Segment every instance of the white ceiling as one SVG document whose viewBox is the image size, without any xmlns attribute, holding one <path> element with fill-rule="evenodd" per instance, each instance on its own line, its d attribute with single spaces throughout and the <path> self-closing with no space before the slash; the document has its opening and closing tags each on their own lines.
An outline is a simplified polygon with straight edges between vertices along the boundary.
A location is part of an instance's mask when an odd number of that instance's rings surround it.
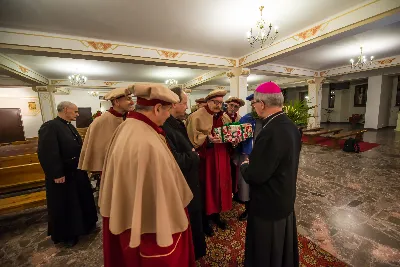
<svg viewBox="0 0 400 267">
<path fill-rule="evenodd" d="M 29 67 L 39 73 L 50 79 L 66 79 L 70 74 L 78 73 L 86 76 L 91 80 L 125 81 L 162 83 L 169 78 L 175 79 L 180 83 L 184 83 L 201 75 L 209 71 L 209 70 L 192 69 L 186 68 L 173 67 L 122 63 L 91 60 L 50 57 L 26 55 L 7 54 L 7 56 Z"/>
<path fill-rule="evenodd" d="M 360 48 L 362 45 L 364 54 L 368 56 L 372 56 L 376 59 L 387 57 L 400 54 L 400 21 L 386 26 L 367 31 L 348 37 L 339 40 L 334 42 L 291 55 L 281 59 L 273 61 L 273 63 L 286 65 L 317 70 L 323 70 L 348 64 L 350 64 L 349 60 L 351 58 L 355 59 L 360 53 Z M 398 15 L 398 19 L 400 19 L 400 15 Z"/>
<path fill-rule="evenodd" d="M 286 36 L 353 6 L 367 1 L 365 0 L 290 0 L 270 1 L 254 0 L 250 1 L 238 0 L 203 0 L 199 1 L 179 0 L 122 0 L 116 1 L 108 0 L 35 0 L 2 0 L 0 12 L 0 26 L 7 27 L 88 37 L 152 46 L 232 57 L 238 57 L 253 51 L 248 44 L 245 37 L 248 30 L 254 26 L 259 16 L 258 6 L 265 5 L 264 18 L 278 26 L 281 38 Z"/>
</svg>

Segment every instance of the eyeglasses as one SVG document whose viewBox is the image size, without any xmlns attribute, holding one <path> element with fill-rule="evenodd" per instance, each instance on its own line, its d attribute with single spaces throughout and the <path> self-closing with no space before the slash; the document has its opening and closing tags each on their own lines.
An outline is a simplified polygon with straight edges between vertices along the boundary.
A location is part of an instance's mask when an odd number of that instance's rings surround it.
<svg viewBox="0 0 400 267">
<path fill-rule="evenodd" d="M 229 104 L 230 107 L 234 109 L 238 109 L 241 107 L 239 105 L 231 104 Z"/>
<path fill-rule="evenodd" d="M 251 106 L 253 106 L 257 103 L 263 102 L 260 100 L 253 100 L 255 101 L 251 101 Z"/>
<path fill-rule="evenodd" d="M 211 101 L 216 105 L 221 105 L 224 103 L 221 101 L 213 100 L 209 100 Z"/>
</svg>

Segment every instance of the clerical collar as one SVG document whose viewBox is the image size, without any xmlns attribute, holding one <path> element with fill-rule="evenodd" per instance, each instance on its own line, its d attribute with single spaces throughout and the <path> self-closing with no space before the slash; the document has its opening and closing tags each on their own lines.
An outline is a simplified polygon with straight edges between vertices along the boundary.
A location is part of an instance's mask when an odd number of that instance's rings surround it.
<svg viewBox="0 0 400 267">
<path fill-rule="evenodd" d="M 71 122 L 69 122 L 66 120 L 65 120 L 62 118 L 58 116 L 55 118 L 61 121 L 66 124 L 71 124 Z"/>
<path fill-rule="evenodd" d="M 283 111 L 279 111 L 279 112 L 274 113 L 270 115 L 264 119 L 263 120 L 263 125 L 264 125 L 269 122 L 272 118 L 279 114 L 283 113 Z"/>
<path fill-rule="evenodd" d="M 109 112 L 113 115 L 117 117 L 123 117 L 123 114 L 121 114 L 114 109 L 113 108 L 112 106 L 108 111 Z"/>
<path fill-rule="evenodd" d="M 135 111 L 132 111 L 128 113 L 127 118 L 131 118 L 139 120 L 143 122 L 144 122 L 150 126 L 159 134 L 165 136 L 165 134 L 164 130 L 160 127 L 158 126 L 147 117 L 144 115 L 140 113 Z"/>
</svg>

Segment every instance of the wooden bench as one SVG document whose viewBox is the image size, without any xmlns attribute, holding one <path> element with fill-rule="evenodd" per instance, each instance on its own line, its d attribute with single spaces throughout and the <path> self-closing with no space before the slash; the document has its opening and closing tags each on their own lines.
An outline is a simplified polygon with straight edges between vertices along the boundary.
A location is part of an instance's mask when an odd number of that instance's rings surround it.
<svg viewBox="0 0 400 267">
<path fill-rule="evenodd" d="M 306 129 L 307 128 L 302 129 L 303 134 L 304 133 L 309 132 L 314 132 L 319 131 L 324 129 L 320 127 L 314 127 L 316 128 L 312 128 Z"/>
<path fill-rule="evenodd" d="M 1 146 L 0 149 L 0 157 L 4 157 L 21 155 L 28 154 L 33 154 L 37 152 L 37 143 L 30 143 L 26 144 L 23 144 L 15 146 L 8 144 L 10 145 Z"/>
<path fill-rule="evenodd" d="M 323 130 L 312 132 L 307 132 L 303 133 L 303 135 L 308 137 L 308 139 L 307 143 L 310 144 L 316 144 L 316 137 L 321 137 L 319 136 L 329 134 L 331 133 L 336 134 L 340 133 L 343 129 L 341 128 L 337 128 L 335 129 L 331 129 Z"/>
<path fill-rule="evenodd" d="M 36 153 L 32 153 L 34 154 L 29 154 L 12 156 L 4 157 L 0 157 L 0 168 L 7 167 L 22 165 L 34 163 L 39 163 L 38 157 Z"/>
<path fill-rule="evenodd" d="M 43 171 L 39 163 L 32 163 L 30 164 L 18 165 L 14 166 L 4 167 L 0 168 L 0 194 L 23 190 L 33 188 L 43 187 L 45 184 L 45 176 Z"/>
<path fill-rule="evenodd" d="M 339 140 L 350 137 L 355 136 L 355 139 L 358 141 L 363 141 L 363 134 L 368 131 L 363 129 L 361 130 L 356 130 L 345 132 L 339 133 L 329 136 L 333 141 L 333 148 L 340 148 L 339 141 Z"/>
<path fill-rule="evenodd" d="M 44 191 L 40 191 L 34 193 L 26 194 L 12 197 L 0 199 L 0 215 L 8 214 L 9 213 L 21 211 L 27 209 L 41 206 L 46 205 L 46 192 Z"/>
</svg>

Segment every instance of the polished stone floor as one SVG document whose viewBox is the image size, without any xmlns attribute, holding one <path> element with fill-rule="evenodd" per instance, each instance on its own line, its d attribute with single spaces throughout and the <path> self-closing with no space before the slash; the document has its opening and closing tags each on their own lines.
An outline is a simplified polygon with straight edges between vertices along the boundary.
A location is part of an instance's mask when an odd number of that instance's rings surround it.
<svg viewBox="0 0 400 267">
<path fill-rule="evenodd" d="M 308 237 L 329 252 L 350 265 L 359 267 L 376 266 L 400 266 L 400 132 L 395 133 L 392 128 L 365 133 L 365 142 L 375 142 L 381 145 L 369 151 L 359 154 L 352 154 L 317 146 L 303 145 L 298 178 L 298 193 L 296 207 L 298 226 L 300 233 Z M 43 207 L 20 214 L 0 218 L 0 266 L 102 266 L 102 252 L 101 235 L 99 231 L 82 238 L 76 247 L 69 249 L 53 244 L 46 234 L 46 213 Z M 348 128 L 348 125 L 331 124 L 323 127 Z"/>
<path fill-rule="evenodd" d="M 298 185 L 296 207 L 298 224 L 300 232 L 314 241 L 327 251 L 349 264 L 362 267 L 367 266 L 400 266 L 400 132 L 395 132 L 392 127 L 376 131 L 370 131 L 364 134 L 364 141 L 382 144 L 380 146 L 359 154 L 353 154 L 321 147 L 304 145 L 302 153 L 298 177 Z M 349 125 L 331 124 L 322 126 L 325 128 L 349 128 Z"/>
</svg>

